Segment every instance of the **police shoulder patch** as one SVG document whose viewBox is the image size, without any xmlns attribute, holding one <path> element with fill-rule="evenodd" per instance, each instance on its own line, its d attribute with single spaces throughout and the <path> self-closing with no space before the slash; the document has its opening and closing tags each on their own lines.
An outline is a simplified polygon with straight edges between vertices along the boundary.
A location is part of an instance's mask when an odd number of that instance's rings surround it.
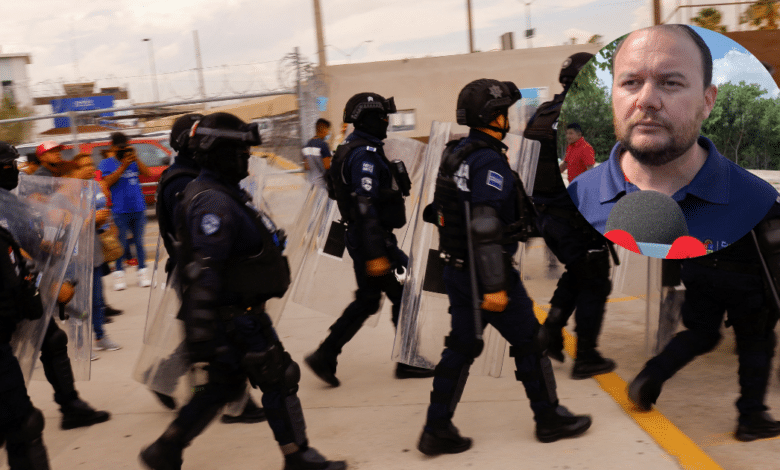
<svg viewBox="0 0 780 470">
<path fill-rule="evenodd" d="M 372 152 L 376 153 L 377 151 L 376 147 L 368 146 L 366 146 L 366 150 Z"/>
<path fill-rule="evenodd" d="M 503 189 L 503 176 L 498 173 L 493 171 L 489 171 L 487 176 L 487 180 L 486 184 L 500 191 Z"/>
<path fill-rule="evenodd" d="M 363 162 L 362 167 L 362 172 L 364 173 L 373 174 L 374 166 L 372 163 L 367 162 Z"/>
<path fill-rule="evenodd" d="M 221 221 L 219 217 L 214 214 L 210 213 L 204 215 L 201 220 L 201 229 L 205 235 L 211 235 L 217 232 L 221 225 Z"/>
<path fill-rule="evenodd" d="M 373 182 L 371 178 L 367 177 L 363 177 L 361 181 L 362 188 L 366 191 L 370 191 L 371 190 L 373 186 Z"/>
</svg>

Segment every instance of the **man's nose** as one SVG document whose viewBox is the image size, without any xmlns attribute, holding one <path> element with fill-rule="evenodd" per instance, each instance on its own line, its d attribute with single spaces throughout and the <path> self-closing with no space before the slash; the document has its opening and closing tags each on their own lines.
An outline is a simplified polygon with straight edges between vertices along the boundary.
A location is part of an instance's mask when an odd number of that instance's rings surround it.
<svg viewBox="0 0 780 470">
<path fill-rule="evenodd" d="M 662 108 L 662 103 L 660 93 L 655 84 L 651 80 L 647 80 L 639 91 L 638 90 L 636 105 L 641 111 L 650 110 L 657 111 Z"/>
</svg>

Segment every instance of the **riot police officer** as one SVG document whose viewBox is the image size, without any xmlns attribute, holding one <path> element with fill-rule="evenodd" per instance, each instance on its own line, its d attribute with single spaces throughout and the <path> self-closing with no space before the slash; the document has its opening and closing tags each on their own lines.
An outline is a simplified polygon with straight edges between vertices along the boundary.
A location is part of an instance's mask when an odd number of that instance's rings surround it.
<svg viewBox="0 0 780 470">
<path fill-rule="evenodd" d="M 4 439 L 10 469 L 49 470 L 48 455 L 43 442 L 44 417 L 41 411 L 34 407 L 28 395 L 22 371 L 10 345 L 11 338 L 18 322 L 26 318 L 32 320 L 40 318 L 44 312 L 34 279 L 23 261 L 19 244 L 4 225 L 0 223 L 0 385 L 0 444 Z M 0 187 L 9 191 L 16 187 L 19 175 L 15 160 L 19 155 L 14 147 L 4 142 L 0 142 Z M 5 206 L 5 210 L 13 209 Z"/>
<path fill-rule="evenodd" d="M 628 396 L 642 411 L 649 411 L 660 395 L 663 383 L 693 359 L 714 349 L 721 338 L 720 329 L 727 311 L 726 325 L 734 328 L 738 356 L 740 396 L 735 403 L 739 414 L 735 437 L 741 441 L 780 436 L 780 423 L 769 414 L 765 399 L 776 341 L 775 328 L 780 310 L 776 296 L 777 282 L 780 277 L 780 245 L 777 235 L 780 231 L 780 203 L 776 202 L 756 228 L 733 244 L 707 255 L 682 261 L 680 277 L 686 289 L 681 314 L 685 329 L 676 334 L 660 353 L 649 361 L 629 385 Z"/>
<path fill-rule="evenodd" d="M 393 97 L 386 99 L 377 93 L 358 93 L 349 99 L 344 110 L 344 122 L 354 124 L 355 129 L 337 149 L 326 178 L 330 197 L 336 200 L 343 220 L 347 221 L 346 247 L 353 262 L 358 287 L 354 300 L 330 328 L 330 334 L 315 351 L 305 358 L 306 363 L 318 377 L 334 387 L 341 384 L 336 376 L 337 358 L 345 344 L 355 335 L 369 316 L 377 312 L 383 291 L 392 303 L 392 322 L 397 326 L 403 288 L 393 272 L 404 272 L 409 258 L 398 246 L 392 230 L 403 227 L 406 223 L 403 187 L 408 191 L 410 183 L 405 172 L 399 172 L 397 166 L 388 161 L 383 150 L 383 140 L 387 137 L 388 115 L 397 112 Z M 432 376 L 431 370 L 398 363 L 395 372 L 396 378 L 419 378 Z"/>
<path fill-rule="evenodd" d="M 184 190 L 188 184 L 198 176 L 200 168 L 193 157 L 193 152 L 189 147 L 189 134 L 193 124 L 203 118 L 202 114 L 192 113 L 177 118 L 172 125 L 170 139 L 170 145 L 177 153 L 174 162 L 162 174 L 157 189 L 156 210 L 161 236 L 169 257 L 165 267 L 169 279 L 176 266 L 176 250 L 173 244 L 176 240 L 175 225 L 173 218 L 178 201 L 176 195 Z M 243 411 L 235 416 L 224 414 L 221 419 L 224 423 L 250 423 L 261 422 L 265 420 L 265 415 L 262 409 L 256 405 L 253 399 L 249 396 Z M 175 383 L 175 379 L 187 372 L 179 367 L 181 362 L 177 360 L 163 361 L 157 370 L 157 374 L 167 374 L 166 383 Z M 172 396 L 157 391 L 153 391 L 162 404 L 171 409 L 175 409 L 176 405 Z M 177 349 L 174 356 L 184 352 L 182 343 L 181 349 Z"/>
<path fill-rule="evenodd" d="M 542 104 L 529 122 L 524 132 L 524 137 L 542 142 L 533 190 L 533 200 L 538 212 L 537 226 L 547 245 L 566 269 L 560 278 L 556 289 L 550 302 L 551 306 L 545 324 L 550 334 L 549 357 L 564 362 L 562 330 L 573 313 L 576 320 L 577 352 L 571 378 L 583 379 L 614 370 L 616 366 L 615 361 L 602 357 L 596 348 L 603 320 L 606 301 L 611 289 L 608 241 L 585 220 L 571 200 L 560 173 L 557 146 L 557 131 L 558 119 L 564 99 L 578 73 L 594 55 L 583 52 L 574 54 L 564 61 L 559 77 L 560 82 L 564 88 L 563 92 L 554 96 L 553 100 Z"/>
<path fill-rule="evenodd" d="M 427 455 L 464 452 L 471 447 L 471 439 L 462 437 L 451 421 L 465 386 L 470 366 L 483 347 L 479 334 L 486 323 L 493 325 L 511 345 L 510 353 L 516 364 L 516 378 L 524 385 L 536 422 L 536 436 L 542 443 L 583 434 L 591 424 L 590 417 L 573 415 L 559 403 L 551 363 L 545 354 L 547 334 L 533 313 L 532 303 L 511 260 L 530 223 L 523 215 L 529 206 L 522 184 L 510 167 L 505 153 L 508 148 L 501 142 L 509 131 L 508 108 L 522 96 L 514 83 L 481 78 L 466 85 L 459 94 L 457 104 L 457 123 L 471 128 L 467 138 L 448 143 L 442 158 L 434 198 L 435 216 L 425 220 L 434 220 L 439 229 L 439 246 L 445 265 L 443 279 L 450 302 L 451 332 L 446 339 L 441 361 L 436 367 L 427 420 L 417 448 Z"/>
<path fill-rule="evenodd" d="M 224 404 L 237 398 L 243 392 L 247 378 L 263 392 L 262 400 L 270 426 L 284 456 L 286 470 L 321 469 L 346 469 L 345 463 L 328 461 L 308 445 L 300 400 L 297 396 L 300 369 L 284 349 L 264 309 L 265 301 L 273 297 L 281 297 L 289 285 L 289 268 L 282 254 L 285 238 L 268 217 L 251 205 L 249 195 L 238 187 L 239 181 L 247 176 L 250 145 L 260 145 L 260 137 L 256 124 L 247 124 L 231 114 L 215 113 L 205 117 L 191 127 L 189 143 L 202 170 L 199 176 L 187 186 L 175 211 L 177 241 L 181 243 L 177 258 L 182 274 L 182 310 L 179 316 L 184 319 L 187 345 L 192 362 L 207 362 L 208 382 L 179 412 L 178 416 L 158 440 L 141 452 L 141 460 L 150 468 L 157 470 L 181 468 L 183 450 L 209 423 Z"/>
</svg>

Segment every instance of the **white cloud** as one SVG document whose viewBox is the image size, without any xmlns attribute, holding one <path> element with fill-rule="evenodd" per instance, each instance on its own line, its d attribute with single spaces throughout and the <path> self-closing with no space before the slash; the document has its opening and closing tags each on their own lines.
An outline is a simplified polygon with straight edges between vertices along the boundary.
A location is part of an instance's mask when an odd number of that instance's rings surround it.
<svg viewBox="0 0 780 470">
<path fill-rule="evenodd" d="M 727 82 L 737 84 L 741 81 L 758 84 L 762 88 L 768 91 L 771 96 L 776 97 L 780 94 L 780 91 L 771 76 L 757 58 L 749 53 L 745 53 L 735 50 L 731 50 L 722 58 L 713 61 L 713 84 L 720 85 Z"/>
</svg>

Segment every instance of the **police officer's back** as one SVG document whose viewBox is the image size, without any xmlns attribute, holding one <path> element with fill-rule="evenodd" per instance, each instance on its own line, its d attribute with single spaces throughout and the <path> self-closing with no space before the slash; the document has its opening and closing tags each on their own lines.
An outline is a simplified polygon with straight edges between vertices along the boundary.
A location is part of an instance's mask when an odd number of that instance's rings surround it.
<svg viewBox="0 0 780 470">
<path fill-rule="evenodd" d="M 335 470 L 346 468 L 345 462 L 330 462 L 308 445 L 300 400 L 297 395 L 300 370 L 280 342 L 264 309 L 265 300 L 284 295 L 290 281 L 288 264 L 282 253 L 285 238 L 270 219 L 251 205 L 249 195 L 238 187 L 239 181 L 248 176 L 249 146 L 261 144 L 256 124 L 246 124 L 232 114 L 216 113 L 205 117 L 192 128 L 190 144 L 202 169 L 200 175 L 186 186 L 175 212 L 177 240 L 182 244 L 177 260 L 182 274 L 182 309 L 187 347 L 193 362 L 208 362 L 209 382 L 180 411 L 177 417 L 159 439 L 141 453 L 142 463 L 155 470 L 181 467 L 183 449 L 207 426 L 224 404 L 237 398 L 244 390 L 247 376 L 252 385 L 261 389 L 269 424 L 284 456 L 286 470 L 328 469 Z"/>
</svg>

